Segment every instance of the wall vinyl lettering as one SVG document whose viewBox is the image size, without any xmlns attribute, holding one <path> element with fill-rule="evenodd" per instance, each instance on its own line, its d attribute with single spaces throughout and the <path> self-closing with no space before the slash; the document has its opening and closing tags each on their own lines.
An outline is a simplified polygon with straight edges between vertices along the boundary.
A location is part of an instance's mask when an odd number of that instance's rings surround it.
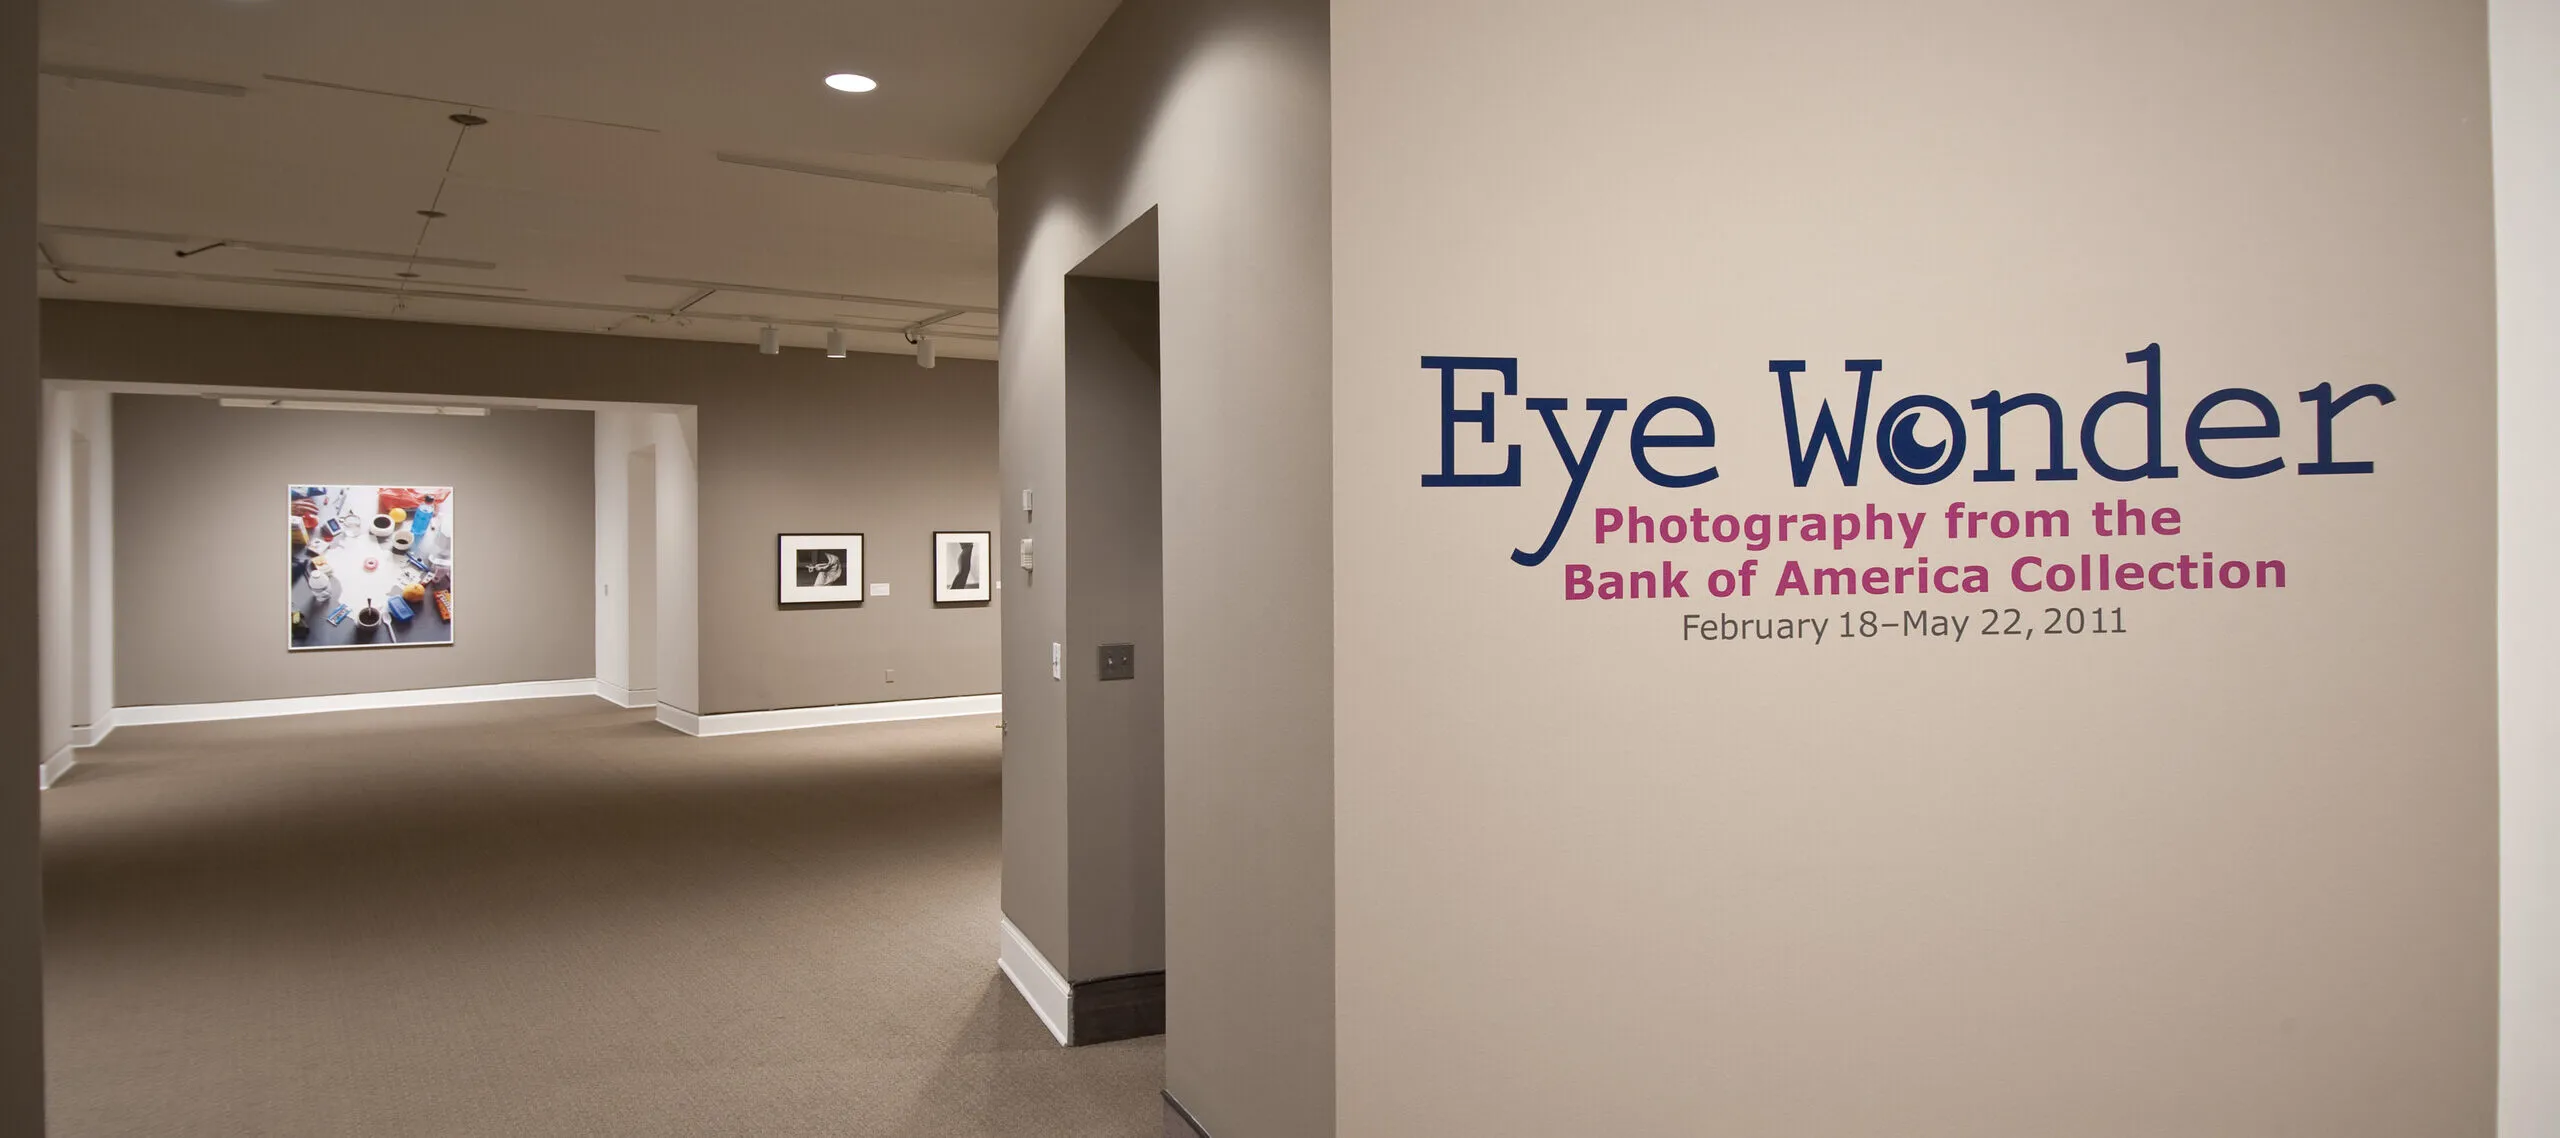
<svg viewBox="0 0 2560 1138">
<path fill-rule="evenodd" d="M 1714 506 L 1589 505 L 1581 527 L 1594 553 L 1554 570 L 1566 601 L 1712 598 L 2013 595 L 2046 602 L 2063 595 L 2288 588 L 2294 571 L 2282 554 L 2207 549 L 2178 505 L 2161 500 L 2161 486 L 2140 496 L 2044 488 L 2048 502 L 1981 508 L 1954 494 L 1920 509 L 1870 502 L 1857 509 L 1794 513 L 1778 502 L 1738 507 L 1716 495 L 1718 423 L 1711 407 L 1691 394 L 1662 394 L 1631 414 L 1632 398 L 1521 397 L 1522 368 L 1516 357 L 1422 356 L 1439 385 L 1438 468 L 1421 476 L 1424 488 L 1521 489 L 1525 444 L 1508 441 L 1505 424 L 1532 415 L 1548 446 L 1528 445 L 1562 470 L 1563 488 L 1537 541 L 1508 554 L 1522 568 L 1544 568 L 1572 531 L 1594 469 L 1619 457 L 1651 486 L 1710 495 Z M 2163 351 L 2156 342 L 2123 357 L 2140 368 L 2138 386 L 2105 391 L 2073 407 L 2046 392 L 1989 390 L 1959 401 L 1924 391 L 1894 392 L 1883 359 L 1850 359 L 1827 385 L 1811 378 L 1806 360 L 1769 360 L 1774 428 L 1783 438 L 1790 487 L 1879 485 L 1873 471 L 1905 487 L 1937 487 L 1968 471 L 1970 483 L 2018 483 L 2021 463 L 2034 463 L 2030 484 L 2172 484 L 2184 475 L 2243 482 L 2289 471 L 2296 476 L 2374 475 L 2375 461 L 2356 458 L 2346 436 L 2398 400 L 2387 385 L 2322 382 L 2277 396 L 2247 387 L 2221 387 L 2179 407 L 2164 392 Z M 1866 619 L 1853 611 L 1836 614 L 1842 627 L 1962 635 L 1963 625 L 1916 612 Z M 2050 632 L 2088 636 L 2124 631 L 2120 612 L 2095 608 L 2075 616 L 2056 608 Z M 2032 621 L 1996 605 L 1966 617 L 1996 635 L 2036 636 Z M 1727 626 L 1689 624 L 1682 636 L 1717 639 Z M 1600 564 L 1609 546 L 1642 546 L 1616 564 Z M 1818 619 L 1803 626 L 1808 640 L 1834 633 Z M 2002 552 L 2011 543 L 2035 543 L 2033 551 Z"/>
</svg>

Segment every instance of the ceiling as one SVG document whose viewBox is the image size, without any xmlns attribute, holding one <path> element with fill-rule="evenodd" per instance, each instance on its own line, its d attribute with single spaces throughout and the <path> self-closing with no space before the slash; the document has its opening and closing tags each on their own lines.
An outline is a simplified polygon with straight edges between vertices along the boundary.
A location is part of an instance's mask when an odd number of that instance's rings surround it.
<svg viewBox="0 0 2560 1138">
<path fill-rule="evenodd" d="M 38 287 L 49 297 L 334 314 L 752 343 L 768 319 L 788 346 L 821 347 L 831 326 L 846 329 L 853 350 L 908 351 L 907 331 L 927 323 L 941 355 L 993 358 L 996 296 L 993 166 L 1118 2 L 1111 0 L 506 0 L 43 0 Z M 856 96 L 827 89 L 822 78 L 839 70 L 873 76 L 881 88 Z"/>
</svg>

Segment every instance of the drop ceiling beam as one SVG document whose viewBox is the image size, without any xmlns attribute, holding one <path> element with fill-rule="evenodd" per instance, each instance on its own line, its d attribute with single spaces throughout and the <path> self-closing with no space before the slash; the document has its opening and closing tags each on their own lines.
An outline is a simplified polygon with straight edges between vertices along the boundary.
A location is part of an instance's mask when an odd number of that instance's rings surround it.
<svg viewBox="0 0 2560 1138">
<path fill-rule="evenodd" d="M 948 310 L 960 314 L 996 314 L 998 310 L 993 307 L 948 304 L 940 302 L 805 290 L 711 281 L 632 274 L 623 278 L 630 283 L 768 296 L 931 310 Z"/>
<path fill-rule="evenodd" d="M 807 163 L 794 160 L 719 151 L 714 158 L 721 163 L 782 171 L 897 188 L 986 199 L 990 197 L 988 191 L 981 187 Z"/>
<path fill-rule="evenodd" d="M 519 296 L 512 296 L 319 280 L 286 279 L 167 270 L 67 265 L 56 267 L 64 272 L 236 285 L 257 285 L 400 298 L 441 300 L 530 307 L 671 320 L 706 320 L 897 335 L 907 327 L 896 323 L 870 321 L 826 321 L 743 313 L 681 311 L 665 308 Z M 944 332 L 946 338 L 994 342 L 996 336 L 978 333 Z"/>
<path fill-rule="evenodd" d="M 898 336 L 904 329 L 899 325 L 864 321 L 825 321 L 783 317 L 772 317 L 743 313 L 697 312 L 684 314 L 684 319 L 702 319 L 818 329 L 839 329 L 849 332 L 872 333 Z M 970 334 L 949 333 L 945 337 L 993 343 L 998 338 L 991 334 Z"/>
</svg>

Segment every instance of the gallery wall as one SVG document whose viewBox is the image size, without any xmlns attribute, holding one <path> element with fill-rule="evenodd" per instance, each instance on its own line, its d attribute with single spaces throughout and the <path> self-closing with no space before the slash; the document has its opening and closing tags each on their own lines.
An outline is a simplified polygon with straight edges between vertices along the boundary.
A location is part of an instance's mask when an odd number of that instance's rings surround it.
<svg viewBox="0 0 2560 1138">
<path fill-rule="evenodd" d="M 204 703 L 582 678 L 594 675 L 592 416 L 586 412 L 505 409 L 480 418 L 231 408 L 205 398 L 127 394 L 114 397 L 115 654 L 119 706 Z M 287 486 L 334 484 L 449 486 L 454 490 L 454 635 L 451 645 L 287 651 Z"/>
<path fill-rule="evenodd" d="M 1565 6 L 1433 0 L 1334 3 L 1340 1134 L 1345 1136 L 1729 1133 L 1768 1137 L 2299 1134 L 2360 1138 L 2491 1133 L 2498 1019 L 2495 393 L 2487 39 L 2481 6 L 2404 0 L 2149 4 L 1605 1 Z M 2087 556 L 2172 566 L 2165 588 L 2058 593 Z M 1759 549 L 1714 518 L 1810 514 L 1824 524 Z M 2180 512 L 2176 532 L 2117 533 L 2116 501 Z M 1859 445 L 1798 461 L 1824 404 Z M 1858 571 L 1817 595 L 1781 594 L 1789 567 Z M 1979 400 L 2051 399 L 2010 412 L 1997 461 Z M 2021 536 L 2021 511 L 2065 510 L 2070 535 Z M 2203 590 L 2192 567 L 2210 552 L 2246 585 Z M 2322 399 L 2381 385 L 2338 413 L 2324 453 Z M 1918 518 L 1883 542 L 1868 507 Z M 1957 592 L 1917 591 L 1921 557 Z"/>
<path fill-rule="evenodd" d="M 699 705 L 681 710 L 704 714 L 984 694 L 999 690 L 996 643 L 1002 592 L 988 605 L 935 607 L 926 565 L 932 531 L 995 529 L 994 365 L 948 357 L 928 371 L 907 357 L 857 353 L 838 361 L 809 350 L 762 357 L 751 346 L 420 323 L 47 300 L 44 305 L 44 375 L 57 379 L 693 405 L 699 488 Z M 852 608 L 781 613 L 774 608 L 774 536 L 842 527 L 869 535 L 873 579 L 891 584 L 891 594 Z M 677 583 L 662 568 L 661 591 Z M 661 625 L 660 638 L 684 634 Z"/>
<path fill-rule="evenodd" d="M 998 692 L 996 603 L 938 606 L 933 602 L 931 535 L 938 530 L 993 531 L 996 510 L 995 407 L 990 363 L 947 359 L 928 372 L 902 356 L 863 355 L 794 382 L 736 383 L 701 410 L 700 427 L 702 699 L 717 711 L 742 711 Z M 776 607 L 775 536 L 780 533 L 863 534 L 867 580 L 890 591 L 852 606 Z"/>
<path fill-rule="evenodd" d="M 1333 1109 L 1331 578 L 1326 15 L 1324 0 L 1130 0 L 1118 9 L 1001 163 L 1003 551 L 1033 538 L 1039 569 L 1005 571 L 1005 914 L 1043 954 L 1077 957 L 1079 848 L 1070 684 L 1050 678 L 1050 645 L 1062 644 L 1065 668 L 1093 669 L 1096 647 L 1070 615 L 1082 525 L 1072 470 L 1067 275 L 1159 206 L 1162 618 L 1162 670 L 1167 1088 L 1218 1138 L 1294 1138 L 1331 1133 Z M 1015 509 L 1027 488 L 1037 508 Z"/>
<path fill-rule="evenodd" d="M 0 437 L 0 532 L 12 536 L 0 542 L 0 724 L 7 724 L 10 751 L 42 760 L 38 632 L 38 570 L 35 534 L 43 415 L 33 275 L 19 275 L 0 287 L 0 422 L 9 433 Z M 36 784 L 21 767 L 21 776 L 0 779 L 0 1133 L 42 1134 L 44 1089 L 41 960 L 42 920 Z M 35 238 L 36 200 L 37 5 L 0 6 L 0 229 L 22 244 Z"/>
<path fill-rule="evenodd" d="M 2560 591 L 2560 477 L 2543 427 L 2560 417 L 2560 5 L 2546 0 L 2493 0 L 2489 5 L 2498 238 L 2500 371 L 2500 668 L 2503 937 L 2500 1135 L 2509 1138 L 2560 1135 L 2560 966 L 2560 699 Z"/>
</svg>

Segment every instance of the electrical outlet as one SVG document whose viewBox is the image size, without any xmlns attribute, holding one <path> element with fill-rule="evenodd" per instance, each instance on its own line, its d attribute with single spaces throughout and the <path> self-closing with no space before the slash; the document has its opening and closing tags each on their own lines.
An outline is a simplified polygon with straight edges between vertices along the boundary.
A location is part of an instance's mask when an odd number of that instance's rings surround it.
<svg viewBox="0 0 2560 1138">
<path fill-rule="evenodd" d="M 1133 644 L 1102 644 L 1098 649 L 1098 679 L 1104 681 L 1131 680 L 1135 679 L 1135 649 Z"/>
</svg>

